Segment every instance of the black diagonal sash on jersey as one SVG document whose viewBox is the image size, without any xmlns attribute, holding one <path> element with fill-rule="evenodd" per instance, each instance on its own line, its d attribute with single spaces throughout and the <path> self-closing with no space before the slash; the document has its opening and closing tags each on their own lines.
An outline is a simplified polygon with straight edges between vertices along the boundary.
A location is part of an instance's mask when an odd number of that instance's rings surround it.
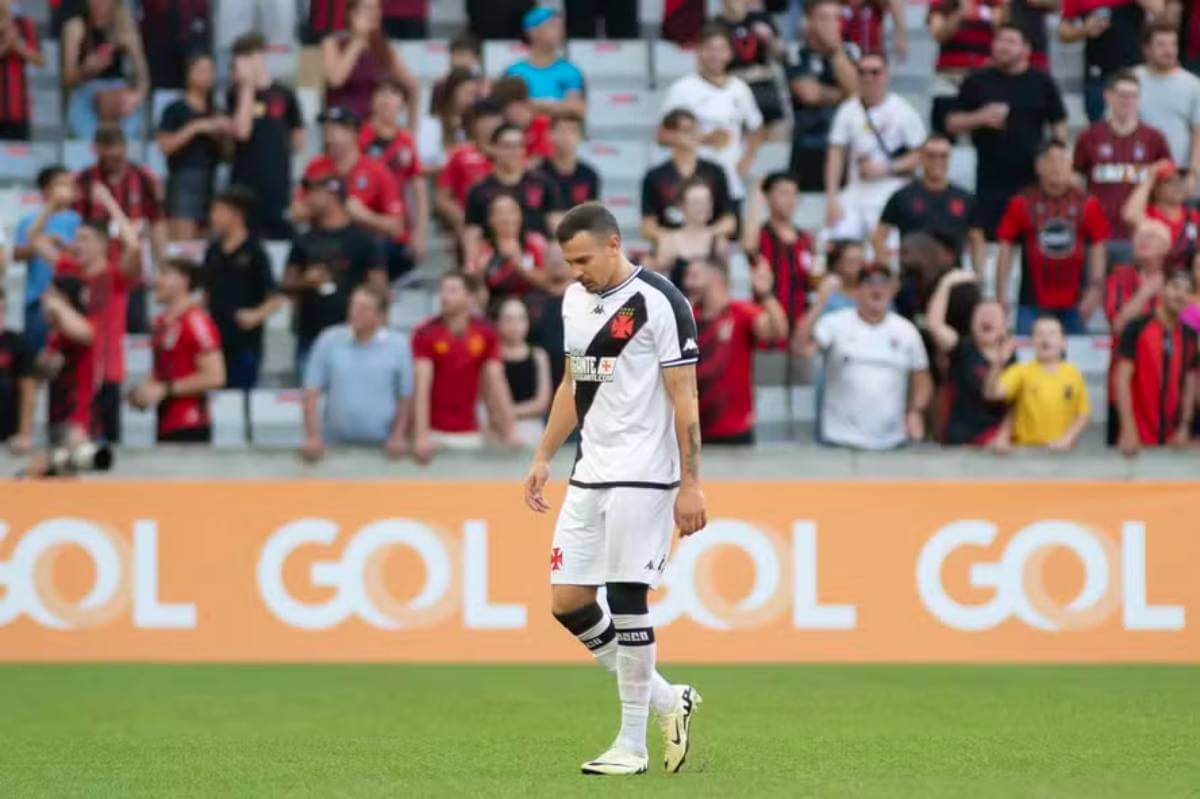
<svg viewBox="0 0 1200 799">
<path fill-rule="evenodd" d="M 596 358 L 616 358 L 646 323 L 647 313 L 645 298 L 640 292 L 630 297 L 613 315 L 608 318 L 592 340 L 584 354 Z M 586 416 L 592 405 L 601 382 L 576 382 L 574 395 L 578 426 L 582 429 Z"/>
</svg>

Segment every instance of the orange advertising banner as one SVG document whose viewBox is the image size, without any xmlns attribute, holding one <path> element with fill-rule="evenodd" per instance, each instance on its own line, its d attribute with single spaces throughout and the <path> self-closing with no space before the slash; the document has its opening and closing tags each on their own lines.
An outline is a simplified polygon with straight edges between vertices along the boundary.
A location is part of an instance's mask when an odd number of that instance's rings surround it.
<svg viewBox="0 0 1200 799">
<path fill-rule="evenodd" d="M 547 612 L 552 518 L 525 510 L 519 485 L 505 482 L 297 482 L 143 482 L 9 483 L 0 490 L 0 661 L 148 660 L 153 661 L 572 661 L 587 657 Z M 714 482 L 707 485 L 711 521 L 707 530 L 676 545 L 651 606 L 662 658 L 669 661 L 1200 662 L 1200 486 L 1178 483 L 935 483 Z M 563 498 L 560 484 L 549 495 L 556 507 Z"/>
</svg>

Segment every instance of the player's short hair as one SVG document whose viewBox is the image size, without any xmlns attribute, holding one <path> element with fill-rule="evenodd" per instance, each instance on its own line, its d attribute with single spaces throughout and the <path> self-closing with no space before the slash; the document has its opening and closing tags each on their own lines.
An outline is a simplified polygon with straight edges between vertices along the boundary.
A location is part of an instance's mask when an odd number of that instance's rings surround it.
<svg viewBox="0 0 1200 799">
<path fill-rule="evenodd" d="M 496 145 L 505 134 L 515 132 L 524 137 L 524 131 L 517 125 L 510 123 L 501 123 L 493 132 L 490 141 L 491 145 Z"/>
<path fill-rule="evenodd" d="M 528 86 L 522 78 L 515 76 L 507 76 L 496 80 L 492 85 L 491 96 L 501 109 L 505 108 L 514 103 L 529 100 L 529 91 Z"/>
<path fill-rule="evenodd" d="M 369 283 L 362 283 L 355 287 L 354 291 L 365 295 L 374 300 L 378 314 L 386 317 L 389 305 L 389 299 L 388 292 L 380 286 Z"/>
<path fill-rule="evenodd" d="M 783 182 L 789 182 L 798 188 L 799 183 L 796 177 L 788 171 L 780 170 L 771 173 L 766 176 L 762 183 L 762 190 L 764 194 L 770 193 L 777 185 Z"/>
<path fill-rule="evenodd" d="M 1178 35 L 1177 27 L 1167 22 L 1161 21 L 1157 21 L 1145 25 L 1142 32 L 1141 41 L 1143 46 L 1149 45 L 1157 35 L 1164 34 L 1169 34 L 1174 37 Z"/>
<path fill-rule="evenodd" d="M 599 240 L 605 240 L 614 235 L 620 238 L 620 228 L 614 215 L 599 202 L 591 201 L 578 205 L 567 212 L 559 223 L 555 231 L 556 238 L 560 245 L 564 245 L 580 233 L 587 233 Z"/>
<path fill-rule="evenodd" d="M 60 175 L 69 174 L 69 171 L 63 166 L 59 164 L 54 164 L 41 169 L 38 173 L 36 179 L 36 184 L 39 190 L 45 191 L 52 182 L 57 179 Z"/>
<path fill-rule="evenodd" d="M 663 118 L 660 125 L 665 129 L 671 131 L 678 130 L 680 122 L 686 119 L 696 123 L 697 119 L 696 115 L 690 109 L 684 108 L 674 108 L 667 113 Z"/>
<path fill-rule="evenodd" d="M 213 203 L 219 203 L 239 213 L 244 220 L 249 218 L 256 203 L 256 194 L 253 189 L 243 184 L 231 184 L 213 199 Z"/>
<path fill-rule="evenodd" d="M 1134 72 L 1130 69 L 1120 69 L 1109 76 L 1105 83 L 1105 90 L 1114 90 L 1118 83 L 1129 83 L 1140 88 L 1140 81 Z"/>
<path fill-rule="evenodd" d="M 1016 33 L 1026 45 L 1030 45 L 1029 34 L 1020 26 L 1011 22 L 1007 22 L 996 27 L 995 34 L 997 37 L 1001 33 L 1007 31 Z"/>
<path fill-rule="evenodd" d="M 233 56 L 237 57 L 261 53 L 267 51 L 267 42 L 265 38 L 261 33 L 253 32 L 248 32 L 238 37 L 233 43 L 231 48 Z"/>
<path fill-rule="evenodd" d="M 172 271 L 182 275 L 185 279 L 189 290 L 195 290 L 200 284 L 202 270 L 199 264 L 192 260 L 178 257 L 165 259 L 160 268 L 167 271 Z"/>
</svg>

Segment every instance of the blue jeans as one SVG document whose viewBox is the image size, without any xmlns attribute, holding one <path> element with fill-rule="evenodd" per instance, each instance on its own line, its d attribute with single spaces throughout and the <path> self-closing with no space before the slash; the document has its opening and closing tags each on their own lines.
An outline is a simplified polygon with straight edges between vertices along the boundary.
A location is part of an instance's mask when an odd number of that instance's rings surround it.
<svg viewBox="0 0 1200 799">
<path fill-rule="evenodd" d="M 72 138 L 91 142 L 100 123 L 95 106 L 95 96 L 102 91 L 129 87 L 124 79 L 96 79 L 77 86 L 71 91 L 67 111 L 69 134 Z M 140 107 L 122 119 L 120 124 L 127 139 L 132 142 L 142 138 L 144 108 Z"/>
<path fill-rule="evenodd" d="M 1086 332 L 1084 322 L 1077 308 L 1061 309 L 1042 309 L 1035 306 L 1020 305 L 1017 312 L 1017 334 L 1023 336 L 1030 335 L 1034 323 L 1038 317 L 1046 315 L 1057 317 L 1063 326 L 1064 335 L 1080 335 Z"/>
<path fill-rule="evenodd" d="M 1084 84 L 1084 98 L 1085 112 L 1089 122 L 1095 122 L 1103 118 L 1105 110 L 1105 103 L 1103 95 L 1106 81 L 1104 78 L 1086 78 Z"/>
<path fill-rule="evenodd" d="M 23 338 L 26 346 L 30 352 L 35 353 L 39 352 L 44 348 L 49 331 L 49 325 L 42 311 L 40 300 L 25 304 L 24 311 Z"/>
</svg>

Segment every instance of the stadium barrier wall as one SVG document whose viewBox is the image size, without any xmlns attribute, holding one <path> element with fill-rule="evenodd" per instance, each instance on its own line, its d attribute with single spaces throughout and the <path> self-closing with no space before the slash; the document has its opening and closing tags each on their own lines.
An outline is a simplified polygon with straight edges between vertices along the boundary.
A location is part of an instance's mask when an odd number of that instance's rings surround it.
<svg viewBox="0 0 1200 799">
<path fill-rule="evenodd" d="M 553 517 L 531 514 L 513 482 L 143 482 L 9 483 L 0 493 L 0 661 L 146 660 L 151 661 L 587 661 L 584 653 L 547 611 Z M 667 661 L 1200 662 L 1200 486 L 1185 483 L 713 482 L 706 487 L 711 509 L 709 529 L 676 545 L 653 601 L 661 657 Z M 548 495 L 557 507 L 564 487 L 555 484 Z"/>
</svg>

